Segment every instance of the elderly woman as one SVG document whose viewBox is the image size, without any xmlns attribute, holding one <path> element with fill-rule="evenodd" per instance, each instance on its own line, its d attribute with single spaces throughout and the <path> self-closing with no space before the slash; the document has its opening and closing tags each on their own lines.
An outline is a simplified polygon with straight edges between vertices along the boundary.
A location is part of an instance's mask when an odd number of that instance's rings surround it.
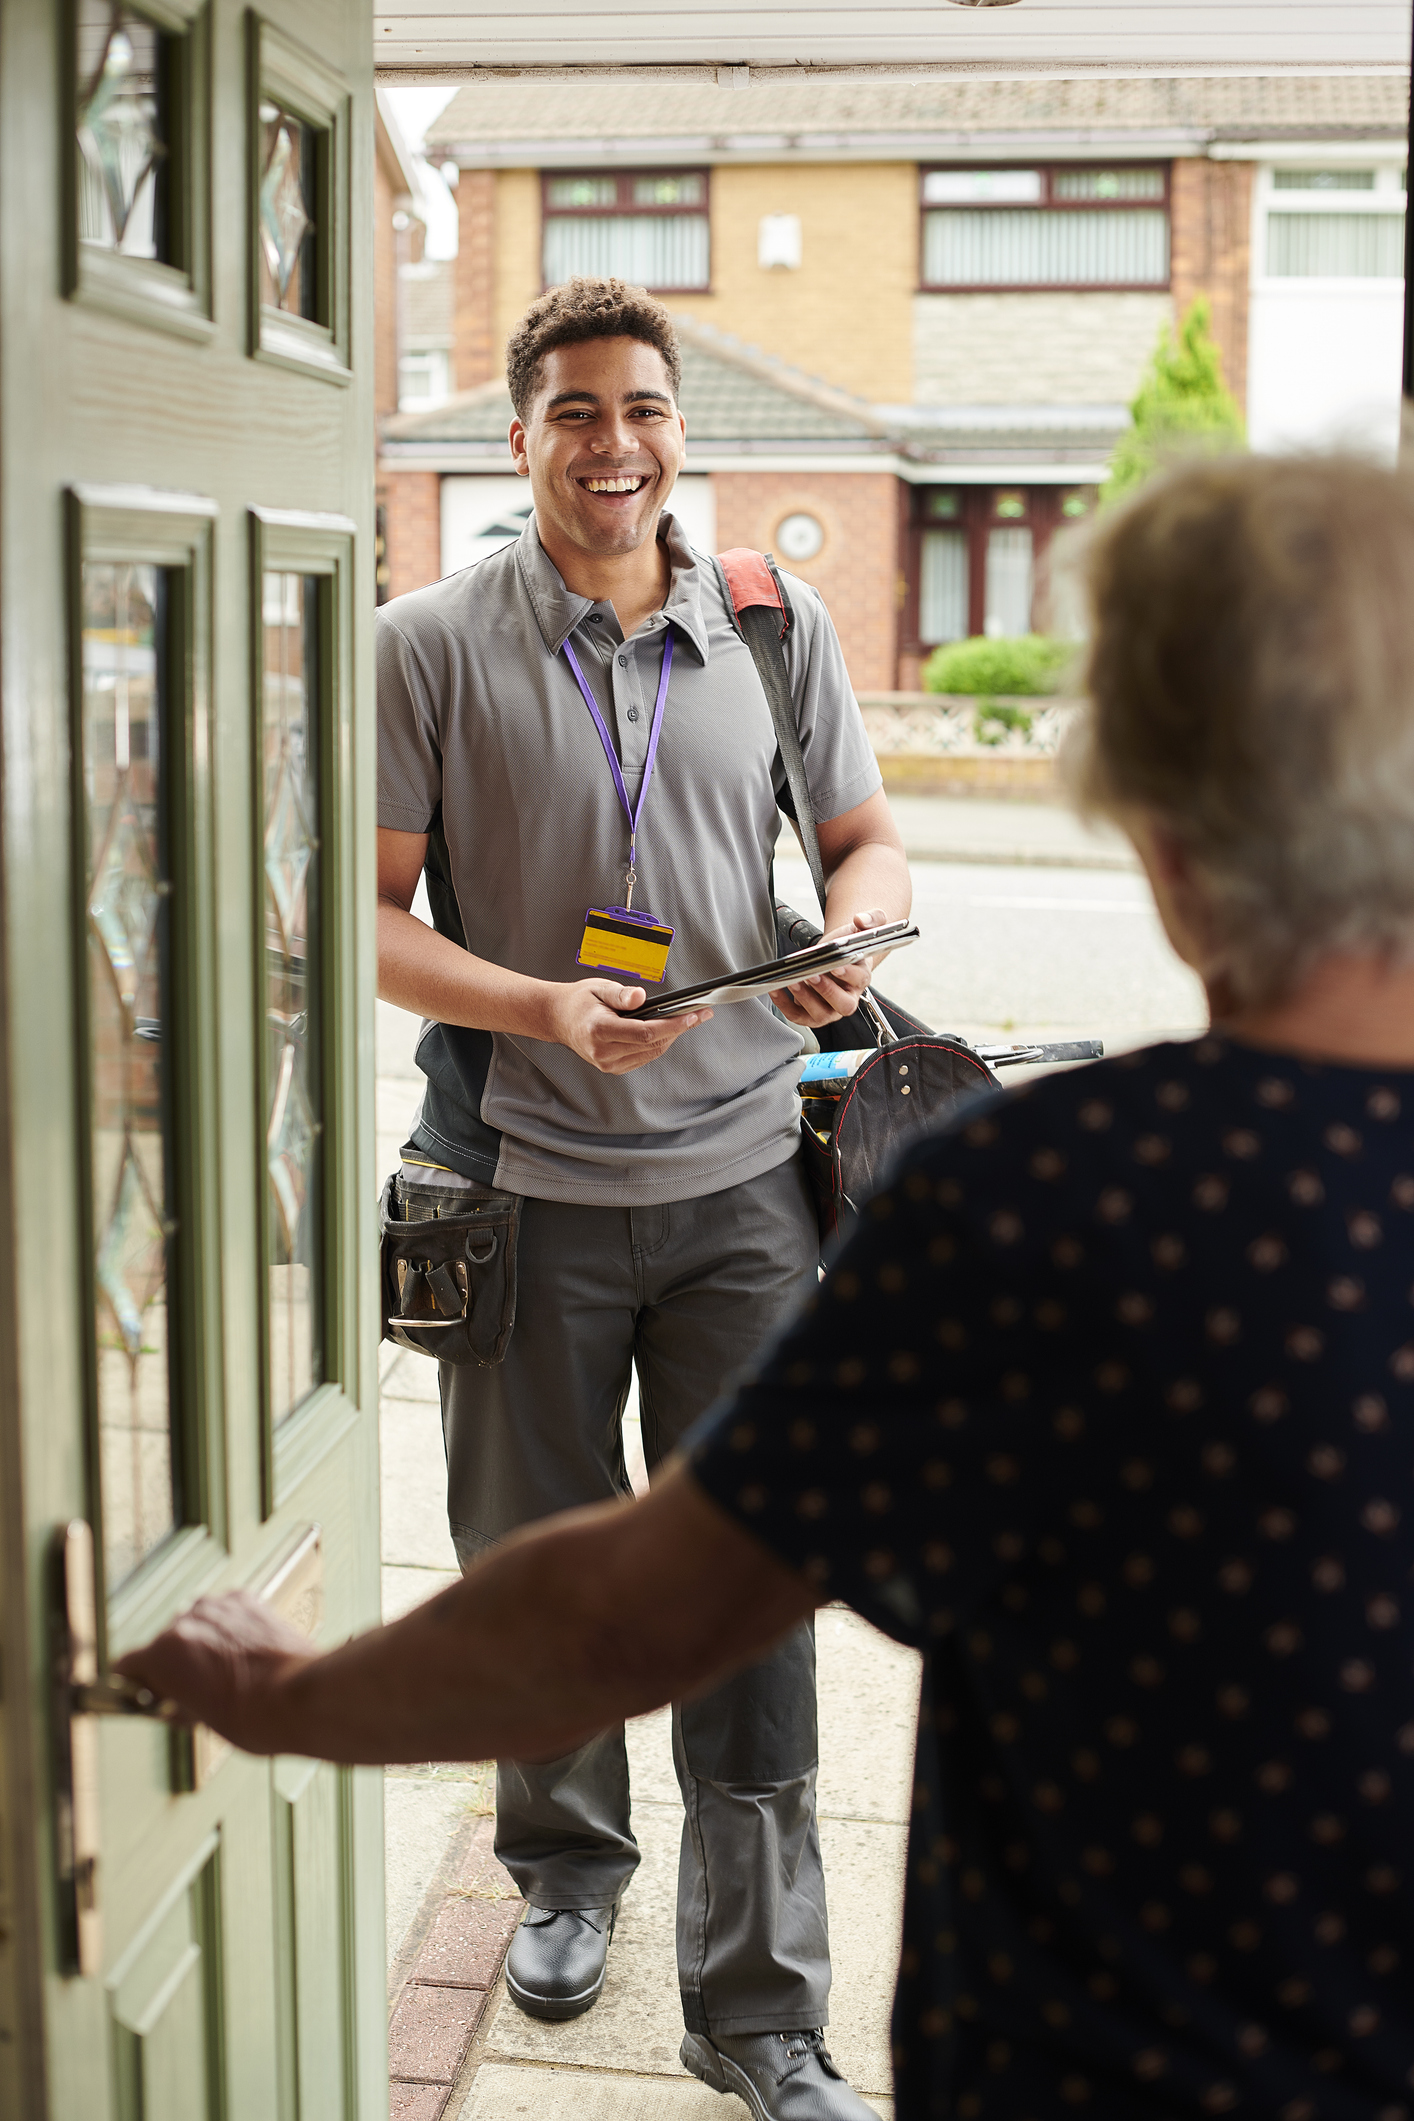
<svg viewBox="0 0 1414 2121">
<path fill-rule="evenodd" d="M 1098 2118 L 1244 2113 L 1284 2121 L 1395 2121 L 1414 2105 L 1414 1586 L 1414 486 L 1361 464 L 1246 460 L 1180 470 L 1104 523 L 1091 552 L 1093 710 L 1077 770 L 1084 799 L 1131 833 L 1175 948 L 1207 981 L 1215 1028 L 994 1099 L 909 1155 L 833 1268 L 819 1300 L 645 1502 L 562 1518 L 521 1537 L 405 1621 L 316 1659 L 248 1603 L 214 1601 L 129 1664 L 245 1746 L 362 1761 L 565 1751 L 595 1729 L 747 1663 L 820 1601 L 842 1598 L 925 1659 L 895 2038 L 899 2117 Z M 686 2064 L 762 2114 L 816 2113 L 801 2051 L 742 2058 L 688 2034 Z"/>
</svg>

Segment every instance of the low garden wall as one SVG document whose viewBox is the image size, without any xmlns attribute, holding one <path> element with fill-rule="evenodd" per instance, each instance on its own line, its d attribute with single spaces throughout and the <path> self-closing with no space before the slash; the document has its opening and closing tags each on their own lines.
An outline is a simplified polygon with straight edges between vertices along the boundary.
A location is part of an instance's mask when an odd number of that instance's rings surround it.
<svg viewBox="0 0 1414 2121">
<path fill-rule="evenodd" d="M 887 789 L 903 793 L 1028 797 L 1045 800 L 1058 792 L 1056 758 L 1064 733 L 1083 704 L 1077 700 L 1048 697 L 988 698 L 920 693 L 862 693 L 859 702 Z"/>
</svg>

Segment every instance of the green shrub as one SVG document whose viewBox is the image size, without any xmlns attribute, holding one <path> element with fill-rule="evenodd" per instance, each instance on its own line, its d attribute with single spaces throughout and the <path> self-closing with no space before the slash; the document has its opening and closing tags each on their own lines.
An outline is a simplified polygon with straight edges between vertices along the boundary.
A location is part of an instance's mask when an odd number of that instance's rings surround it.
<svg viewBox="0 0 1414 2121">
<path fill-rule="evenodd" d="M 1034 719 L 1033 714 L 1016 705 L 988 698 L 980 700 L 974 718 L 973 733 L 975 742 L 991 747 L 1000 746 L 1010 731 L 1020 731 L 1025 737 L 1030 735 Z"/>
<path fill-rule="evenodd" d="M 922 686 L 928 692 L 990 698 L 997 696 L 1033 696 L 1054 693 L 1075 653 L 1075 644 L 1038 635 L 1009 638 L 976 637 L 936 648 L 923 667 Z"/>
<path fill-rule="evenodd" d="M 1141 487 L 1156 469 L 1185 456 L 1228 453 L 1245 448 L 1246 432 L 1242 412 L 1224 383 L 1220 353 L 1211 333 L 1211 305 L 1205 296 L 1195 299 L 1179 323 L 1177 334 L 1165 325 L 1131 410 L 1132 423 L 1117 443 L 1101 498 L 1110 503 Z"/>
</svg>

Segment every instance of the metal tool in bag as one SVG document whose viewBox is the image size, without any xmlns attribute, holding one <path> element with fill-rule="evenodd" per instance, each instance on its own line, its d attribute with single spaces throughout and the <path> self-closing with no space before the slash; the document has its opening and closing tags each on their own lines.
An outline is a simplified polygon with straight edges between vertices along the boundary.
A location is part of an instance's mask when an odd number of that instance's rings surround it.
<svg viewBox="0 0 1414 2121">
<path fill-rule="evenodd" d="M 490 1186 L 441 1176 L 429 1167 L 425 1180 L 412 1180 L 401 1170 L 388 1177 L 380 1202 L 380 1266 L 383 1339 L 440 1360 L 488 1365 L 503 1361 L 514 1325 L 516 1305 L 516 1260 L 522 1197 Z"/>
</svg>

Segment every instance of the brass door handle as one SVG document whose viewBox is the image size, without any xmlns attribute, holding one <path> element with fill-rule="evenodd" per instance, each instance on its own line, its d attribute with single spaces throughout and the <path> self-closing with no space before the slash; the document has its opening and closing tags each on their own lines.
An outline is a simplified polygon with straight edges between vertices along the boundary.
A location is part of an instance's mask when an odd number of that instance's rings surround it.
<svg viewBox="0 0 1414 2121">
<path fill-rule="evenodd" d="M 100 1715 L 143 1716 L 171 1723 L 179 1720 L 175 1702 L 161 1699 L 135 1681 L 114 1673 L 107 1678 L 90 1683 L 73 1683 L 70 1690 L 71 1710 L 72 1715 Z"/>
</svg>

